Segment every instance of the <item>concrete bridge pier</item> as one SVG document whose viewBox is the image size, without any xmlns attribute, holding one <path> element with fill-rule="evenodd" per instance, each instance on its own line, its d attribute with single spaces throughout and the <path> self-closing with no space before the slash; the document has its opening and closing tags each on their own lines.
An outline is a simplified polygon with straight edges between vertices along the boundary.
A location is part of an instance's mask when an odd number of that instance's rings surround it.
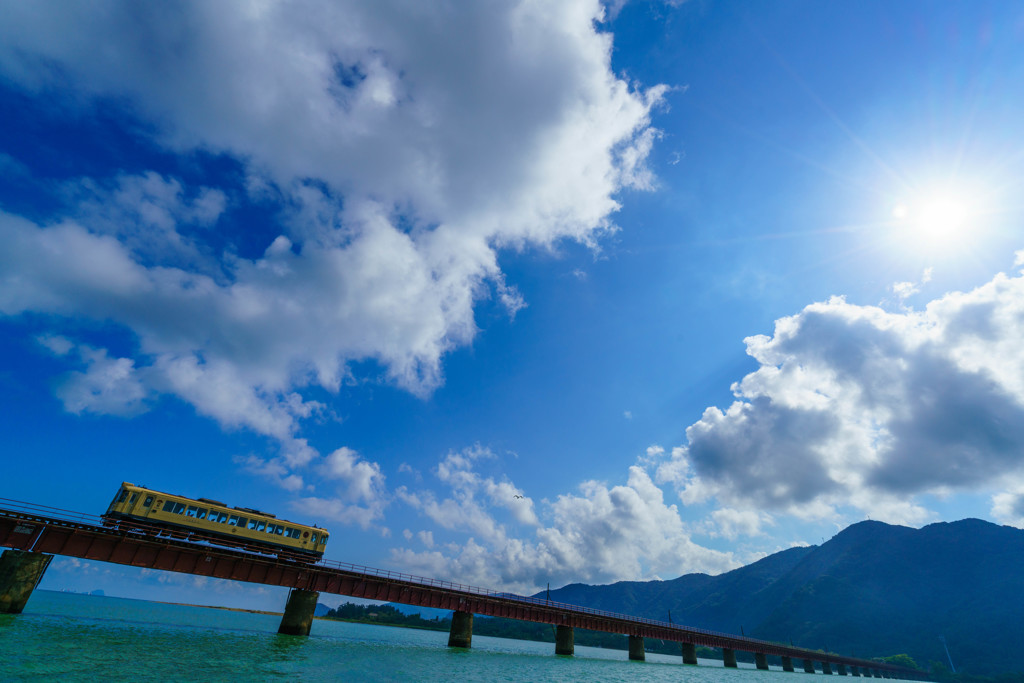
<svg viewBox="0 0 1024 683">
<path fill-rule="evenodd" d="M 15 614 L 21 613 L 52 559 L 51 555 L 8 549 L 0 557 L 0 613 Z"/>
<path fill-rule="evenodd" d="M 767 655 L 763 653 L 755 653 L 755 660 L 756 668 L 760 670 L 768 670 Z"/>
<path fill-rule="evenodd" d="M 448 647 L 470 648 L 472 639 L 473 614 L 469 612 L 457 611 L 453 611 Z"/>
<path fill-rule="evenodd" d="M 728 668 L 737 668 L 737 663 L 735 651 L 734 649 L 726 648 L 722 648 L 724 666 Z"/>
<path fill-rule="evenodd" d="M 278 633 L 288 635 L 309 636 L 317 602 L 320 592 L 301 589 L 291 589 L 288 598 L 285 609 L 279 628 Z"/>
<path fill-rule="evenodd" d="M 837 671 L 840 676 L 846 676 L 847 674 L 846 668 L 844 664 L 840 663 L 837 666 Z"/>
<path fill-rule="evenodd" d="M 807 659 L 803 659 L 804 667 L 804 672 L 807 673 L 811 673 L 811 674 L 815 673 L 815 669 L 813 660 Z"/>
<path fill-rule="evenodd" d="M 568 655 L 570 656 L 574 654 L 574 632 L 573 627 L 564 625 L 558 625 L 556 629 L 556 640 L 555 651 L 556 655 Z"/>
<path fill-rule="evenodd" d="M 827 661 L 821 661 L 822 670 L 823 675 L 832 675 L 832 671 L 830 663 Z"/>
<path fill-rule="evenodd" d="M 859 670 L 857 666 L 851 665 L 850 668 L 850 675 L 855 677 L 859 677 L 860 675 Z"/>
<path fill-rule="evenodd" d="M 682 655 L 684 664 L 697 665 L 696 646 L 694 643 L 690 643 L 682 642 Z"/>
<path fill-rule="evenodd" d="M 629 635 L 629 660 L 636 661 L 645 661 L 645 657 L 644 640 L 642 636 Z"/>
<path fill-rule="evenodd" d="M 785 656 L 781 656 L 782 663 L 782 667 L 784 672 L 793 672 L 794 669 L 791 657 Z"/>
</svg>

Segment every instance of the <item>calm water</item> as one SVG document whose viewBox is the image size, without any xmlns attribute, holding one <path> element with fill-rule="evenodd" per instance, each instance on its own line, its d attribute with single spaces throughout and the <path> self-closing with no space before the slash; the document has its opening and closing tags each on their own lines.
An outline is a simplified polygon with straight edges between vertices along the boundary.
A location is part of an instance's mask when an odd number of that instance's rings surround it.
<svg viewBox="0 0 1024 683">
<path fill-rule="evenodd" d="M 309 638 L 276 635 L 280 617 L 114 598 L 36 591 L 22 615 L 0 615 L 0 681 L 136 681 L 445 681 L 553 681 L 743 683 L 784 683 L 804 675 L 752 669 L 724 670 L 719 662 L 701 660 L 700 667 L 682 667 L 681 658 L 647 653 L 647 662 L 628 662 L 626 652 L 576 646 L 576 657 L 554 657 L 552 644 L 474 636 L 472 651 L 448 649 L 447 633 L 316 620 Z"/>
</svg>

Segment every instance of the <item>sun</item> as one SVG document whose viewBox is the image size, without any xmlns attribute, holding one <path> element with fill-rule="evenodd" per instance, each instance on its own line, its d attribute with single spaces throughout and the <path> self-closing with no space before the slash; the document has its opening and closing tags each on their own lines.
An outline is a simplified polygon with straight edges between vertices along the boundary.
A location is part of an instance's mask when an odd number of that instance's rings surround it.
<svg viewBox="0 0 1024 683">
<path fill-rule="evenodd" d="M 980 207 L 976 201 L 972 201 L 962 193 L 947 191 L 938 191 L 919 196 L 909 201 L 897 203 L 892 209 L 892 217 L 896 226 L 908 238 L 922 247 L 945 248 L 960 244 L 967 240 L 979 227 L 978 222 L 982 214 Z"/>
</svg>

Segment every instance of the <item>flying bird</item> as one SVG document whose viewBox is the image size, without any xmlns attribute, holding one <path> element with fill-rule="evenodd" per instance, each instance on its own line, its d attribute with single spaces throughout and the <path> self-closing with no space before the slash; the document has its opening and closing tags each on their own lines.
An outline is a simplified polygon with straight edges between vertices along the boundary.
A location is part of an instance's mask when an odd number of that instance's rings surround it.
<svg viewBox="0 0 1024 683">
<path fill-rule="evenodd" d="M 516 499 L 521 499 L 525 496 L 516 494 L 514 497 Z"/>
</svg>

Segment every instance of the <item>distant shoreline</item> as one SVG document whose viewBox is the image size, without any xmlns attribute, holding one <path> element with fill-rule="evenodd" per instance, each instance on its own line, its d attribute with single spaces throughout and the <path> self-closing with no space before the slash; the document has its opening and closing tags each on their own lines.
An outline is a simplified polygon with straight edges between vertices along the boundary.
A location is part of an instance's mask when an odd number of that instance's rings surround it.
<svg viewBox="0 0 1024 683">
<path fill-rule="evenodd" d="M 98 595 L 86 592 L 62 590 L 36 589 L 42 592 L 47 592 L 63 594 L 82 595 L 90 597 L 112 598 L 126 600 L 135 600 L 160 604 L 179 606 L 184 606 L 224 610 L 238 612 L 267 615 L 282 616 L 283 612 L 227 607 L 228 606 L 205 605 L 190 603 L 174 602 L 143 598 L 137 598 L 109 595 Z"/>
<path fill-rule="evenodd" d="M 222 610 L 255 614 L 282 616 L 284 612 L 279 612 L 241 608 L 236 608 L 223 606 L 205 605 L 175 602 L 170 602 L 154 600 L 149 601 L 161 604 L 180 606 L 186 606 Z"/>
</svg>

